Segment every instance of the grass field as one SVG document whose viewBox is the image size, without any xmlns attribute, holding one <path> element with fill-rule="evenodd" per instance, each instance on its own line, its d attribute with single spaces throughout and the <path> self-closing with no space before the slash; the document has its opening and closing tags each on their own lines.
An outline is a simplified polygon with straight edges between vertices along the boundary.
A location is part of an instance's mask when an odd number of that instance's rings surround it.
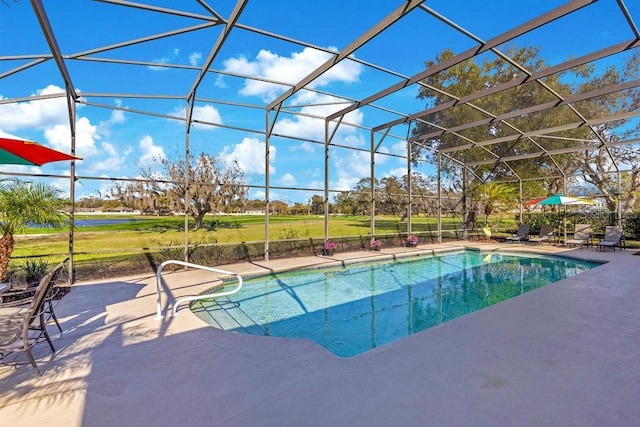
<svg viewBox="0 0 640 427">
<path fill-rule="evenodd" d="M 135 221 L 114 224 L 78 226 L 74 231 L 74 262 L 78 265 L 100 265 L 99 269 L 117 268 L 121 270 L 136 269 L 136 265 L 146 268 L 167 258 L 183 258 L 185 235 L 185 219 L 181 216 L 151 217 L 117 215 L 76 215 L 76 220 L 130 219 Z M 225 262 L 242 256 L 242 251 L 258 256 L 262 253 L 265 233 L 264 215 L 211 216 L 206 218 L 202 229 L 193 232 L 194 221 L 189 219 L 188 241 L 191 247 L 210 248 L 199 256 L 207 262 Z M 315 244 L 320 244 L 324 236 L 324 216 L 305 215 L 295 216 L 270 216 L 269 227 L 270 253 L 274 256 L 280 256 L 311 253 L 310 240 Z M 26 234 L 17 236 L 11 263 L 11 268 L 18 268 L 29 259 L 40 258 L 52 264 L 69 254 L 69 232 L 65 231 L 37 228 L 30 228 Z M 359 242 L 368 240 L 370 233 L 370 218 L 366 216 L 331 216 L 329 220 L 329 234 L 331 239 L 355 245 Z M 398 242 L 406 234 L 407 222 L 392 216 L 376 217 L 376 237 Z M 436 218 L 414 217 L 412 221 L 412 232 L 425 237 L 437 231 Z M 460 229 L 462 225 L 460 218 L 442 218 L 442 230 Z M 154 260 L 149 262 L 151 256 Z"/>
<path fill-rule="evenodd" d="M 89 225 L 77 226 L 74 232 L 73 251 L 76 275 L 81 268 L 83 277 L 95 277 L 153 271 L 155 266 L 167 259 L 184 259 L 185 219 L 181 216 L 151 217 L 115 214 L 111 215 L 75 215 L 79 224 L 87 220 L 99 220 L 128 219 L 133 221 L 106 225 Z M 188 234 L 190 257 L 195 262 L 214 265 L 249 258 L 256 259 L 264 255 L 265 220 L 263 215 L 206 216 L 203 228 L 193 232 L 194 220 L 188 220 Z M 312 254 L 320 248 L 324 237 L 324 216 L 312 215 L 288 216 L 270 216 L 269 226 L 270 258 Z M 29 260 L 42 259 L 52 266 L 69 254 L 69 232 L 38 228 L 29 228 L 26 234 L 17 236 L 10 266 L 15 272 Z M 343 250 L 354 250 L 364 248 L 370 237 L 370 218 L 366 216 L 330 216 L 329 223 L 329 238 L 340 242 Z M 383 239 L 383 246 L 398 245 L 406 235 L 407 223 L 396 216 L 377 216 L 375 238 Z M 421 242 L 433 242 L 437 229 L 437 218 L 414 217 L 412 221 L 412 231 L 420 236 Z M 516 221 L 512 218 L 492 219 L 492 223 L 504 234 L 507 230 L 516 228 Z M 461 218 L 442 218 L 442 230 L 460 230 L 462 226 Z M 636 247 L 637 242 L 627 241 L 627 247 Z M 460 236 L 453 232 L 449 236 L 455 238 Z"/>
<path fill-rule="evenodd" d="M 149 217 L 114 215 L 96 215 L 84 216 L 76 215 L 76 220 L 93 219 L 134 219 L 136 222 L 76 227 L 74 234 L 74 251 L 81 258 L 89 258 L 107 253 L 139 251 L 145 248 L 184 245 L 184 217 Z M 203 230 L 193 231 L 194 222 L 190 219 L 188 237 L 190 242 L 227 244 L 243 242 L 256 242 L 264 240 L 265 232 L 264 215 L 242 216 L 228 216 L 206 217 Z M 19 258 L 31 256 L 58 255 L 67 253 L 69 233 L 65 231 L 37 228 L 30 228 L 25 235 L 17 236 L 14 257 Z M 269 223 L 269 240 L 320 239 L 324 237 L 324 217 L 303 215 L 299 216 L 287 216 L 271 216 Z M 332 239 L 369 235 L 370 230 L 370 218 L 363 216 L 331 216 L 329 222 L 329 234 Z M 406 232 L 407 225 L 406 221 L 400 221 L 398 217 L 381 217 L 376 219 L 376 235 L 399 235 Z M 413 232 L 419 233 L 433 231 L 437 229 L 435 218 L 413 217 Z M 443 229 L 449 229 L 461 226 L 459 219 L 445 218 L 443 222 Z"/>
</svg>

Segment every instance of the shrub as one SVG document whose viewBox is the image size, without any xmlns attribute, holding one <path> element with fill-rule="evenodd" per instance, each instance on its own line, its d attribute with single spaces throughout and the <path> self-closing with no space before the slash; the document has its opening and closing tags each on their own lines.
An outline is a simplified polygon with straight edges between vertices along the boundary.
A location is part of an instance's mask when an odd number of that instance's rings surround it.
<svg viewBox="0 0 640 427">
<path fill-rule="evenodd" d="M 25 279 L 27 284 L 38 283 L 47 273 L 48 265 L 45 261 L 40 258 L 32 258 L 27 260 L 20 267 L 25 273 Z"/>
</svg>

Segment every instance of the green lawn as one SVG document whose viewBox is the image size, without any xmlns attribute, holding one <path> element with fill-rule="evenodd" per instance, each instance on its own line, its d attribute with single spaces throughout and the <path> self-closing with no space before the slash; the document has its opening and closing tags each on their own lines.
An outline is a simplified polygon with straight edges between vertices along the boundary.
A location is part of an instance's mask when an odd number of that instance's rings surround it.
<svg viewBox="0 0 640 427">
<path fill-rule="evenodd" d="M 74 252 L 79 260 L 101 258 L 107 255 L 121 253 L 137 253 L 149 248 L 156 248 L 170 246 L 180 246 L 184 244 L 184 217 L 154 217 L 93 215 L 87 216 L 76 215 L 76 220 L 89 219 L 134 218 L 135 222 L 114 224 L 110 225 L 77 227 L 74 234 Z M 188 236 L 191 243 L 204 244 L 210 243 L 229 244 L 244 242 L 259 242 L 264 240 L 265 232 L 264 216 L 228 216 L 206 217 L 203 230 L 192 231 L 194 222 L 190 219 Z M 17 236 L 13 257 L 18 258 L 38 256 L 62 256 L 68 252 L 68 230 L 64 232 L 34 228 L 28 230 L 26 235 Z M 324 217 L 303 215 L 297 216 L 271 216 L 269 224 L 269 240 L 322 239 L 324 235 Z M 329 233 L 331 238 L 335 239 L 368 235 L 370 228 L 370 218 L 363 216 L 331 216 L 329 222 Z M 399 217 L 381 217 L 376 220 L 376 234 L 380 236 L 385 235 L 396 236 L 406 232 L 407 223 L 399 221 Z M 414 217 L 412 223 L 414 232 L 419 233 L 437 230 L 435 218 Z M 448 229 L 461 226 L 459 219 L 443 218 L 443 228 Z"/>
<path fill-rule="evenodd" d="M 153 272 L 160 263 L 168 259 L 184 259 L 185 219 L 181 216 L 153 217 L 117 215 L 76 215 L 76 220 L 95 219 L 129 218 L 137 221 L 107 225 L 77 226 L 74 233 L 73 251 L 74 255 L 74 271 L 77 280 Z M 194 221 L 188 220 L 188 231 L 190 259 L 197 264 L 216 265 L 263 257 L 265 229 L 264 215 L 206 216 L 203 229 L 193 231 Z M 320 250 L 324 234 L 324 215 L 305 215 L 295 216 L 284 215 L 269 217 L 269 252 L 272 259 L 289 256 L 309 255 Z M 23 235 L 16 236 L 15 246 L 10 265 L 10 269 L 20 276 L 22 266 L 39 257 L 52 266 L 69 254 L 69 231 L 33 228 Z M 340 250 L 356 250 L 367 244 L 370 232 L 370 218 L 366 216 L 348 216 L 336 215 L 329 218 L 329 236 L 340 243 Z M 384 245 L 399 245 L 406 234 L 407 223 L 396 216 L 376 216 L 376 237 L 382 239 Z M 412 218 L 412 231 L 420 236 L 422 242 L 433 242 L 437 229 L 437 219 L 420 216 Z M 460 218 L 442 218 L 442 230 L 462 229 Z"/>
<path fill-rule="evenodd" d="M 153 271 L 158 264 L 167 259 L 182 259 L 185 239 L 185 221 L 183 216 L 151 217 L 112 215 L 77 215 L 76 220 L 94 219 L 131 218 L 137 221 L 110 225 L 90 226 L 77 226 L 74 235 L 74 256 L 76 276 L 84 278 L 128 274 Z M 194 221 L 189 219 L 188 239 L 194 262 L 209 264 L 221 264 L 251 257 L 255 259 L 262 257 L 265 232 L 264 215 L 249 216 L 239 215 L 235 216 L 210 216 L 205 218 L 204 229 L 193 231 Z M 290 216 L 271 216 L 269 224 L 270 258 L 313 254 L 320 246 L 324 235 L 324 216 L 310 215 Z M 25 234 L 17 236 L 10 266 L 16 272 L 30 259 L 41 258 L 52 266 L 69 253 L 69 232 L 33 228 Z M 370 232 L 370 218 L 366 216 L 337 216 L 329 218 L 329 238 L 340 242 L 343 250 L 353 250 L 366 243 Z M 398 245 L 406 234 L 407 222 L 393 216 L 376 217 L 376 237 L 383 239 L 383 245 Z M 437 219 L 420 216 L 412 218 L 412 230 L 421 237 L 422 242 L 434 241 L 437 228 Z M 504 236 L 506 231 L 516 227 L 515 218 L 492 218 L 491 222 L 499 231 L 493 235 Z M 461 218 L 442 218 L 442 230 L 460 230 L 462 226 Z M 627 241 L 627 247 L 635 247 L 635 242 Z M 449 237 L 461 237 L 450 232 Z"/>
</svg>

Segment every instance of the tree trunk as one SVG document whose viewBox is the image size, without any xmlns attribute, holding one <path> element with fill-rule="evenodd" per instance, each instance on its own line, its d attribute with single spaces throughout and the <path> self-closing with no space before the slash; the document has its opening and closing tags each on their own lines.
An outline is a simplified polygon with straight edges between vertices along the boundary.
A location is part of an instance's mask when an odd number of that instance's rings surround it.
<svg viewBox="0 0 640 427">
<path fill-rule="evenodd" d="M 194 230 L 199 230 L 203 228 L 203 221 L 205 214 L 204 212 L 201 212 L 194 215 L 193 216 L 193 217 L 195 221 L 195 225 Z"/>
<path fill-rule="evenodd" d="M 13 249 L 14 245 L 14 239 L 13 235 L 9 234 L 4 234 L 0 240 L 0 281 L 5 281 L 8 270 L 8 266 Z"/>
</svg>

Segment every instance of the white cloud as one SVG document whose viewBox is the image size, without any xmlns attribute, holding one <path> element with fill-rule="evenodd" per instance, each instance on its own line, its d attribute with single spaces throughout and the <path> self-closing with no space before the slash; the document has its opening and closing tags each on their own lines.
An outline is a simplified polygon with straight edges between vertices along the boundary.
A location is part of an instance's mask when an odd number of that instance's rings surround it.
<svg viewBox="0 0 640 427">
<path fill-rule="evenodd" d="M 250 196 L 248 196 L 252 199 L 264 200 L 266 195 L 266 194 L 264 191 L 260 190 L 252 190 L 254 191 L 250 191 Z"/>
<path fill-rule="evenodd" d="M 30 174 L 34 174 L 41 173 L 41 168 L 36 166 L 16 165 L 10 164 L 2 165 L 2 169 L 4 172 L 8 172 Z"/>
<path fill-rule="evenodd" d="M 101 142 L 101 153 L 100 160 L 92 163 L 89 167 L 93 172 L 110 171 L 117 171 L 121 169 L 125 163 L 128 156 L 133 151 L 131 146 L 127 146 L 123 148 L 120 148 L 113 144 L 106 142 Z"/>
<path fill-rule="evenodd" d="M 85 117 L 80 117 L 76 123 L 76 137 L 75 142 L 77 155 L 84 158 L 94 156 L 99 153 L 96 147 L 95 141 L 100 139 L 100 135 L 97 132 L 97 127 L 91 124 L 89 120 Z M 45 137 L 50 145 L 54 148 L 63 151 L 69 151 L 71 144 L 71 133 L 68 124 L 56 124 L 46 129 L 44 133 Z"/>
<path fill-rule="evenodd" d="M 322 176 L 324 172 L 317 168 L 313 168 L 315 169 L 307 169 L 304 173 L 314 178 L 317 178 Z"/>
<path fill-rule="evenodd" d="M 253 61 L 246 56 L 237 56 L 224 61 L 224 70 L 234 73 L 255 76 L 268 80 L 289 83 L 296 83 L 331 58 L 331 54 L 311 48 L 305 48 L 301 51 L 292 53 L 288 58 L 266 50 L 261 50 Z M 324 117 L 346 107 L 349 103 L 343 99 L 308 91 L 301 91 L 290 100 L 290 104 L 299 106 L 299 111 L 302 115 L 281 115 L 274 127 L 274 133 L 291 137 L 323 141 L 325 137 L 325 121 L 314 117 Z M 350 60 L 344 60 L 308 86 L 315 88 L 337 83 L 348 84 L 358 82 L 363 69 L 361 65 Z M 344 123 L 351 123 L 359 127 L 363 122 L 363 114 L 359 109 L 348 113 L 334 137 L 333 142 L 353 146 L 360 146 L 364 144 L 357 127 L 345 125 Z M 269 102 L 287 90 L 289 86 L 246 79 L 239 94 L 246 96 L 259 96 L 264 102 Z M 300 141 L 299 145 L 292 147 L 291 151 L 301 150 L 307 153 L 315 153 L 320 148 L 308 141 Z M 259 157 L 254 160 L 254 165 L 259 165 L 260 173 L 264 173 L 264 160 Z M 341 185 L 357 180 L 355 177 L 345 176 Z M 263 157 L 264 150 L 260 149 L 256 155 Z M 344 164 L 346 169 L 350 168 L 349 164 Z"/>
<path fill-rule="evenodd" d="M 351 190 L 355 184 L 363 178 L 369 177 L 371 172 L 370 167 L 371 158 L 370 153 L 363 151 L 352 151 L 344 156 L 336 156 L 332 157 L 335 168 L 335 173 L 338 179 L 332 184 L 334 188 L 340 190 Z M 388 156 L 380 155 L 375 156 L 376 167 L 379 167 L 386 163 Z"/>
<path fill-rule="evenodd" d="M 286 173 L 281 177 L 279 181 L 281 185 L 286 186 L 292 186 L 296 184 L 296 180 L 294 176 L 290 173 Z"/>
<path fill-rule="evenodd" d="M 354 151 L 345 156 L 333 157 L 337 175 L 341 178 L 357 178 L 358 180 L 362 178 L 370 175 L 370 155 L 368 152 L 358 151 Z"/>
<path fill-rule="evenodd" d="M 318 145 L 308 141 L 303 141 L 301 144 L 290 147 L 290 151 L 294 151 L 293 152 L 301 150 L 308 153 L 315 153 L 316 151 L 316 145 Z"/>
<path fill-rule="evenodd" d="M 355 186 L 360 180 L 361 178 L 354 177 L 350 176 L 343 176 L 345 177 L 340 177 L 336 183 L 334 185 L 333 189 L 341 191 L 347 191 L 352 190 Z"/>
<path fill-rule="evenodd" d="M 407 154 L 407 142 L 408 141 L 404 140 L 403 141 L 399 141 L 392 145 L 391 147 L 391 151 L 392 153 L 397 155 L 406 156 Z"/>
<path fill-rule="evenodd" d="M 402 178 L 403 176 L 407 175 L 407 168 L 405 167 L 401 167 L 397 168 L 394 168 L 387 171 L 384 175 L 387 176 L 393 176 L 398 178 Z"/>
<path fill-rule="evenodd" d="M 304 186 L 310 188 L 318 189 L 318 191 L 322 191 L 322 190 L 324 187 L 324 181 L 316 180 L 311 180 Z"/>
<path fill-rule="evenodd" d="M 166 158 L 166 156 L 163 147 L 154 144 L 153 138 L 149 135 L 145 135 L 139 142 L 139 148 L 142 153 L 138 161 L 141 167 L 146 168 L 151 167 L 156 164 L 160 160 Z"/>
<path fill-rule="evenodd" d="M 108 119 L 100 122 L 97 126 L 99 134 L 104 135 L 109 135 L 114 125 L 123 124 L 126 120 L 125 112 L 119 109 L 111 110 L 111 114 Z M 116 100 L 115 103 L 117 107 L 122 107 L 122 100 Z"/>
<path fill-rule="evenodd" d="M 214 107 L 210 105 L 206 105 L 202 106 L 194 106 L 192 119 L 217 124 L 224 124 L 218 110 Z M 176 108 L 169 113 L 169 115 L 186 118 L 186 108 Z M 206 125 L 194 123 L 193 126 L 201 130 L 212 130 L 217 128 L 214 126 Z"/>
<path fill-rule="evenodd" d="M 159 58 L 155 58 L 150 61 L 159 64 L 169 64 L 176 61 L 179 57 L 180 50 L 178 48 L 174 48 L 168 52 L 166 56 Z M 149 66 L 148 69 L 155 71 L 165 71 L 170 69 L 167 67 L 153 66 Z"/>
<path fill-rule="evenodd" d="M 47 183 L 61 191 L 60 196 L 64 198 L 68 198 L 70 193 L 70 178 L 57 178 Z M 70 176 L 70 170 L 66 170 L 60 173 L 63 175 Z"/>
<path fill-rule="evenodd" d="M 385 147 L 380 147 L 377 152 L 375 156 L 375 159 L 376 165 L 382 165 L 386 163 L 390 158 L 388 155 L 389 154 L 389 150 Z"/>
<path fill-rule="evenodd" d="M 313 105 L 301 107 L 299 112 L 305 115 L 285 116 L 278 120 L 274 128 L 275 133 L 288 136 L 312 139 L 320 141 L 324 141 L 325 137 L 325 123 L 324 119 L 311 117 L 309 116 L 325 117 L 345 107 L 343 104 L 334 104 L 338 99 L 332 96 L 317 94 L 311 94 L 307 93 L 305 96 L 305 104 L 323 104 L 321 105 Z M 346 140 L 349 135 L 354 135 L 357 131 L 356 127 L 341 124 L 334 138 Z M 354 110 L 345 116 L 343 122 L 358 125 L 363 124 L 363 115 L 360 110 Z M 336 124 L 332 123 L 329 127 L 329 132 L 332 132 Z"/>
<path fill-rule="evenodd" d="M 224 88 L 228 87 L 228 86 L 225 81 L 223 75 L 218 75 L 215 80 L 214 82 L 214 86 L 220 88 Z"/>
<path fill-rule="evenodd" d="M 38 95 L 61 94 L 62 96 L 58 98 L 38 100 L 0 105 L 0 129 L 10 132 L 22 129 L 45 128 L 56 124 L 68 122 L 68 112 L 64 88 L 63 89 L 54 85 L 50 85 L 45 88 L 37 91 L 32 95 Z"/>
<path fill-rule="evenodd" d="M 120 110 L 113 110 L 110 118 L 107 122 L 107 123 L 112 124 L 121 124 L 125 122 L 125 118 L 124 111 Z"/>
<path fill-rule="evenodd" d="M 300 52 L 294 52 L 288 57 L 280 56 L 267 50 L 260 50 L 254 61 L 249 61 L 246 57 L 242 56 L 231 58 L 223 62 L 225 70 L 233 73 L 249 75 L 280 82 L 293 84 L 297 82 L 331 58 L 334 55 L 315 49 L 307 47 Z M 309 85 L 311 87 L 325 86 L 334 82 L 351 83 L 359 81 L 359 77 L 363 69 L 363 65 L 347 59 L 342 61 Z M 261 81 L 247 79 L 239 94 L 246 96 L 259 96 L 268 103 L 290 87 Z"/>
<path fill-rule="evenodd" d="M 159 58 L 155 58 L 150 61 L 159 64 L 176 64 L 181 62 L 180 48 L 174 48 L 168 52 L 165 56 Z M 194 66 L 198 66 L 202 57 L 202 53 L 198 52 L 193 52 L 188 55 L 188 61 L 190 65 Z M 149 66 L 148 69 L 155 71 L 167 71 L 171 69 L 170 67 L 158 66 Z"/>
<path fill-rule="evenodd" d="M 190 65 L 194 66 L 198 66 L 202 57 L 202 54 L 199 52 L 194 52 L 189 55 L 189 61 Z"/>
<path fill-rule="evenodd" d="M 369 152 L 363 151 L 351 151 L 344 156 L 333 156 L 332 158 L 337 171 L 340 176 L 357 176 L 358 179 L 370 176 L 370 170 L 371 156 Z M 383 165 L 388 160 L 388 156 L 377 154 L 376 153 L 375 160 L 376 167 Z"/>
<path fill-rule="evenodd" d="M 266 143 L 254 138 L 244 138 L 241 143 L 230 146 L 225 146 L 220 154 L 221 159 L 230 164 L 235 160 L 247 175 L 256 174 L 265 174 L 265 155 L 264 157 Z M 271 145 L 269 154 L 270 164 L 270 173 L 273 174 L 276 170 L 273 164 L 276 158 L 276 147 Z"/>
</svg>

